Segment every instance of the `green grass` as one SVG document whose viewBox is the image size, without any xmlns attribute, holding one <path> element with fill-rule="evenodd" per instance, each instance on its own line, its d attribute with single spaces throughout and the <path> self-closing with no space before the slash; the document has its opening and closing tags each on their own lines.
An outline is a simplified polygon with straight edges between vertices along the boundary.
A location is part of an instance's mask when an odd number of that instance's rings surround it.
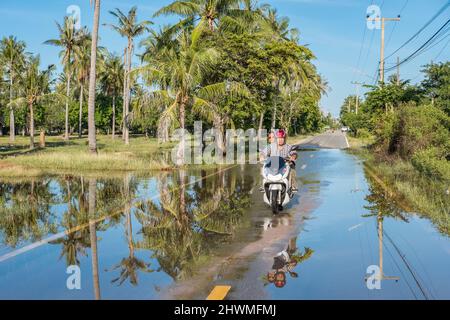
<svg viewBox="0 0 450 320">
<path fill-rule="evenodd" d="M 98 146 L 98 155 L 89 154 L 86 138 L 73 138 L 66 143 L 59 137 L 46 137 L 46 148 L 39 148 L 29 151 L 29 137 L 17 137 L 15 143 L 10 145 L 7 137 L 0 137 L 0 158 L 0 176 L 5 177 L 36 176 L 46 174 L 79 171 L 85 172 L 126 171 L 141 171 L 170 169 L 171 165 L 163 155 L 171 150 L 172 144 L 158 144 L 157 140 L 143 137 L 134 137 L 130 139 L 130 145 L 126 146 L 119 136 L 113 141 L 110 136 L 98 136 L 97 140 Z"/>
<path fill-rule="evenodd" d="M 170 170 L 175 168 L 170 160 L 170 152 L 175 143 L 159 144 L 157 139 L 140 136 L 134 136 L 130 138 L 130 145 L 126 146 L 119 135 L 114 141 L 110 136 L 101 135 L 97 137 L 98 155 L 93 155 L 88 152 L 87 137 L 73 137 L 68 141 L 63 141 L 61 136 L 46 136 L 46 148 L 37 147 L 33 150 L 29 150 L 29 137 L 17 136 L 14 143 L 10 144 L 7 136 L 0 137 L 0 178 L 15 178 L 80 172 L 97 176 L 115 174 L 127 171 L 134 171 L 139 174 L 156 170 Z M 306 138 L 311 137 L 310 135 L 298 135 L 289 138 L 289 143 L 294 144 Z M 200 167 L 204 169 L 221 166 L 214 164 L 204 164 L 202 165 L 189 165 L 190 168 Z M 37 135 L 35 141 L 38 147 L 39 138 Z"/>
<path fill-rule="evenodd" d="M 350 135 L 347 135 L 347 139 L 351 149 L 356 149 L 365 148 L 374 143 L 375 139 L 375 137 L 374 136 L 364 137 L 365 138 L 358 137 L 354 137 Z"/>
<path fill-rule="evenodd" d="M 354 149 L 349 151 L 365 159 L 365 165 L 369 167 L 378 176 L 382 179 L 387 187 L 393 191 L 393 195 L 399 203 L 406 203 L 411 210 L 423 217 L 429 218 L 442 234 L 450 235 L 450 185 L 446 184 L 445 182 L 430 178 L 422 174 L 415 169 L 409 161 L 397 160 L 390 162 L 378 161 L 375 157 L 369 150 L 363 148 L 358 150 Z"/>
</svg>

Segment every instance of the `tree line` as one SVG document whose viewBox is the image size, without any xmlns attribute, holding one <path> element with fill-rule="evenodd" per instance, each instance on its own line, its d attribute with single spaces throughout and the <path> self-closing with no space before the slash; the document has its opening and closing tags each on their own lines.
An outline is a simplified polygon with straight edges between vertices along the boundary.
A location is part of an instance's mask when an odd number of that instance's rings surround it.
<svg viewBox="0 0 450 320">
<path fill-rule="evenodd" d="M 201 0 L 175 1 L 155 12 L 153 17 L 172 14 L 180 18 L 176 24 L 155 27 L 150 20 L 138 20 L 136 6 L 125 13 L 118 9 L 109 12 L 116 22 L 112 24 L 102 24 L 98 20 L 100 1 L 96 0 L 92 34 L 87 27 L 77 29 L 73 17 L 64 17 L 63 23 L 57 23 L 58 37 L 43 42 L 60 48 L 59 59 L 64 70 L 58 75 L 54 65 L 41 69 L 39 55 L 28 53 L 24 42 L 13 36 L 4 37 L 0 43 L 0 134 L 9 134 L 10 142 L 14 142 L 16 134 L 30 135 L 30 148 L 34 147 L 35 128 L 48 134 L 63 134 L 65 141 L 76 132 L 80 138 L 88 128 L 90 150 L 96 152 L 95 133 L 110 134 L 113 140 L 119 132 L 125 144 L 129 144 L 130 133 L 157 137 L 164 142 L 169 140 L 170 132 L 177 128 L 192 129 L 194 120 L 202 120 L 219 132 L 223 139 L 226 127 L 255 128 L 284 128 L 291 134 L 318 131 L 326 121 L 319 108 L 320 97 L 327 91 L 327 84 L 317 71 L 313 63 L 315 56 L 308 47 L 300 44 L 299 31 L 290 27 L 288 18 L 279 16 L 275 8 L 248 0 Z M 97 45 L 98 27 L 111 29 L 127 40 L 127 45 L 117 53 Z M 142 41 L 136 43 L 137 37 L 143 37 Z"/>
<path fill-rule="evenodd" d="M 342 123 L 350 128 L 353 134 L 359 137 L 375 136 L 375 141 L 371 147 L 378 159 L 385 161 L 402 160 L 410 161 L 417 170 L 427 175 L 440 180 L 450 181 L 450 61 L 426 64 L 422 69 L 424 77 L 420 83 L 414 85 L 408 80 L 402 80 L 395 75 L 391 76 L 387 82 L 374 86 L 366 86 L 368 90 L 365 95 L 365 99 L 352 95 L 346 98 L 341 108 L 340 117 Z"/>
</svg>

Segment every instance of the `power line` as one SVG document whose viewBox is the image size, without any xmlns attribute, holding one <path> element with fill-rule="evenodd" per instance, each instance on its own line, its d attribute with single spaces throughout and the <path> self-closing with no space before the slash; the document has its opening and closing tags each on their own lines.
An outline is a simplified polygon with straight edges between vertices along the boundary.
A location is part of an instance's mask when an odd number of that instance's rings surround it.
<svg viewBox="0 0 450 320">
<path fill-rule="evenodd" d="M 444 4 L 432 18 L 426 22 L 424 26 L 422 27 L 411 37 L 397 49 L 393 52 L 390 55 L 386 56 L 385 60 L 391 57 L 397 52 L 404 47 L 413 40 L 429 25 L 443 12 L 445 11 L 450 4 L 450 1 L 449 1 L 445 4 Z"/>
<path fill-rule="evenodd" d="M 449 24 L 450 24 L 450 19 L 448 19 L 429 39 L 416 50 L 411 54 L 400 62 L 399 65 L 401 65 L 413 59 L 422 53 L 425 48 L 429 48 L 427 47 L 432 44 L 438 38 L 444 34 L 449 30 L 448 28 L 444 30 L 444 28 Z M 390 71 L 394 69 L 396 67 L 391 67 L 386 70 L 386 71 Z M 445 31 L 443 33 L 442 30 L 443 30 Z"/>
<path fill-rule="evenodd" d="M 415 274 L 415 273 L 412 268 L 412 267 L 407 260 L 406 257 L 400 250 L 387 233 L 384 230 L 384 234 L 388 239 L 404 263 L 411 275 L 417 285 L 419 289 L 422 293 L 426 300 L 429 300 L 429 297 L 425 289 L 421 283 L 420 284 L 419 276 Z"/>
<path fill-rule="evenodd" d="M 394 25 L 389 36 L 386 46 L 386 48 L 388 47 L 391 40 L 393 34 L 396 28 L 397 24 L 394 24 Z M 399 15 L 401 16 L 403 11 L 407 5 L 409 1 L 410 0 L 406 0 L 403 6 L 400 10 Z"/>
<path fill-rule="evenodd" d="M 445 45 L 443 47 L 436 57 L 435 56 L 434 60 L 438 60 L 437 59 L 442 53 L 449 43 L 450 42 L 450 38 Z"/>
</svg>

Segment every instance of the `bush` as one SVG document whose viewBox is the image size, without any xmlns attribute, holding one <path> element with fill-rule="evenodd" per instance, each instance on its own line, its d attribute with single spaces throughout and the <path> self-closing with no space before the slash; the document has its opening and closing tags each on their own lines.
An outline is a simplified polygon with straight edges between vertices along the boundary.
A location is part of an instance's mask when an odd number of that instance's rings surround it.
<svg viewBox="0 0 450 320">
<path fill-rule="evenodd" d="M 442 154 L 440 158 L 448 158 L 450 154 L 450 118 L 441 110 L 430 105 L 419 105 L 409 104 L 401 107 L 397 112 L 389 114 L 380 119 L 380 124 L 376 131 L 378 138 L 377 143 L 378 149 L 383 151 L 389 155 L 397 155 L 406 160 L 410 160 L 414 153 L 434 147 L 438 147 Z"/>
<path fill-rule="evenodd" d="M 428 148 L 430 149 L 418 151 L 412 158 L 411 162 L 415 169 L 424 174 L 431 177 L 441 180 L 446 181 L 450 181 L 450 163 L 443 155 L 442 149 L 434 148 Z"/>
<path fill-rule="evenodd" d="M 371 137 L 372 136 L 370 132 L 365 128 L 361 128 L 357 131 L 357 135 L 355 135 L 359 138 L 366 139 Z"/>
</svg>

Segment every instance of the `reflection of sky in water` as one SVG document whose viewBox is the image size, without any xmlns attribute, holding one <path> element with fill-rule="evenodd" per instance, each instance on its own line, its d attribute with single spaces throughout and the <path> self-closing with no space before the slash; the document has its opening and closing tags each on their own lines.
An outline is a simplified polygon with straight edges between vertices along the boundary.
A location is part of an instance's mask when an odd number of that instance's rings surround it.
<svg viewBox="0 0 450 320">
<path fill-rule="evenodd" d="M 172 279 L 159 264 L 152 250 L 139 247 L 139 243 L 145 243 L 142 226 L 136 216 L 137 208 L 131 208 L 131 217 L 133 232 L 134 256 L 148 264 L 151 272 L 138 271 L 138 285 L 134 286 L 127 280 L 120 285 L 111 282 L 120 276 L 120 268 L 114 269 L 122 260 L 130 255 L 126 230 L 126 220 L 122 207 L 114 207 L 115 202 L 121 199 L 120 188 L 110 194 L 99 196 L 106 187 L 103 179 L 97 179 L 97 206 L 102 201 L 106 201 L 106 205 L 111 206 L 108 217 L 97 224 L 97 247 L 101 297 L 123 299 L 130 298 L 141 299 L 156 298 L 158 291 L 172 283 Z M 46 243 L 0 263 L 0 298 L 17 298 L 46 299 L 57 298 L 64 299 L 93 298 L 92 264 L 89 245 L 85 249 L 86 256 L 79 252 L 76 256 L 79 260 L 82 275 L 81 290 L 66 290 L 66 256 L 61 256 L 62 244 Z M 133 193 L 133 203 L 151 200 L 157 209 L 161 211 L 162 205 L 159 199 L 160 190 L 175 184 L 176 189 L 180 189 L 178 173 L 166 173 L 153 178 L 139 178 Z M 67 229 L 61 225 L 68 208 L 67 199 L 63 192 L 63 186 L 67 183 L 62 178 L 49 183 L 46 190 L 55 195 L 47 210 L 58 223 L 58 232 Z M 214 189 L 208 192 L 201 188 L 198 195 L 194 186 L 201 177 L 199 170 L 186 174 L 186 200 L 191 201 L 208 201 Z M 206 187 L 214 178 L 218 186 L 221 182 L 225 190 L 230 189 L 230 178 L 234 175 L 235 186 L 239 187 L 240 172 L 230 171 L 224 176 L 206 178 Z M 34 241 L 21 239 L 14 248 L 6 246 L 3 240 L 0 248 L 0 256 L 30 245 Z M 71 186 L 72 208 L 79 208 L 79 190 Z M 124 179 L 111 180 L 118 186 L 124 186 Z M 31 183 L 21 185 L 17 189 L 29 188 L 26 193 L 31 191 Z M 202 230 L 196 223 L 190 226 L 197 233 Z M 84 178 L 84 191 L 88 191 L 88 179 Z M 238 188 L 244 196 L 248 191 L 248 185 L 245 189 Z M 170 271 L 177 273 L 178 268 L 185 268 L 181 265 Z M 170 248 L 173 244 L 167 242 L 166 247 Z M 165 179 L 165 184 L 160 184 L 160 179 Z M 39 183 L 35 182 L 35 189 L 37 191 Z M 45 240 L 51 234 L 41 237 Z M 83 230 L 88 233 L 88 225 Z M 211 174 L 207 170 L 204 175 Z M 190 210 L 188 202 L 186 210 Z M 175 266 L 179 263 L 185 262 L 176 261 Z M 211 244 L 205 243 L 204 248 Z M 116 224 L 110 224 L 114 219 Z M 209 239 L 215 239 L 212 234 Z M 99 207 L 99 211 L 106 210 Z M 173 197 L 177 196 L 176 190 Z"/>
<path fill-rule="evenodd" d="M 399 276 L 400 281 L 382 280 L 382 290 L 367 290 L 364 280 L 367 266 L 379 263 L 379 245 L 377 233 L 377 216 L 362 217 L 369 213 L 367 196 L 372 190 L 366 180 L 361 162 L 353 156 L 338 150 L 302 150 L 297 163 L 297 178 L 301 181 L 299 194 L 285 210 L 293 217 L 301 216 L 296 244 L 301 253 L 306 246 L 315 251 L 310 258 L 300 263 L 292 270 L 299 274 L 297 279 L 287 274 L 286 286 L 277 289 L 272 283 L 264 287 L 259 277 L 269 271 L 273 263 L 273 251 L 268 243 L 257 255 L 241 259 L 251 270 L 238 267 L 233 279 L 226 278 L 232 285 L 231 298 L 314 299 L 354 298 L 359 299 L 406 298 L 423 298 L 424 294 L 430 298 L 450 298 L 450 239 L 438 233 L 429 220 L 407 215 L 408 223 L 389 217 L 384 217 L 383 228 L 385 233 L 383 244 L 384 272 L 385 276 Z M 66 258 L 61 256 L 62 244 L 46 244 L 0 263 L 0 298 L 61 299 L 94 299 L 91 253 L 89 246 L 85 248 L 86 255 L 78 254 L 82 275 L 81 290 L 66 290 Z M 158 298 L 159 291 L 174 283 L 172 279 L 163 269 L 149 273 L 138 271 L 138 286 L 133 286 L 127 279 L 121 286 L 111 281 L 119 276 L 121 269 L 111 270 L 130 254 L 126 232 L 126 218 L 116 206 L 109 210 L 119 212 L 97 225 L 97 245 L 101 298 L 106 299 L 147 299 Z M 201 181 L 196 180 L 215 171 L 187 171 L 185 181 L 190 184 L 186 189 L 186 197 L 192 200 L 186 205 L 191 211 L 197 200 L 203 203 L 212 199 L 215 190 L 210 190 L 214 184 L 224 183 L 227 190 L 234 179 L 244 179 L 245 183 L 237 183 L 234 197 L 247 194 L 252 201 L 242 218 L 236 222 L 234 240 L 210 236 L 201 239 L 206 243 L 201 250 L 209 250 L 210 246 L 215 254 L 226 254 L 234 245 L 224 246 L 220 241 L 236 243 L 243 247 L 260 241 L 264 222 L 271 214 L 262 202 L 260 192 L 255 192 L 250 196 L 250 190 L 258 180 L 259 166 L 247 166 L 244 171 L 239 166 L 226 173 L 225 179 L 214 177 Z M 161 176 L 146 178 L 138 178 L 134 183 L 133 198 L 135 202 L 151 199 L 157 210 L 163 209 L 158 197 L 161 187 Z M 49 182 L 48 191 L 56 196 L 48 211 L 58 224 L 58 232 L 65 230 L 60 224 L 68 207 L 62 193 L 64 180 L 60 179 Z M 157 270 L 161 267 L 152 250 L 139 248 L 135 245 L 134 256 L 148 263 L 151 270 Z M 131 212 L 134 244 L 140 243 L 144 238 L 141 225 L 135 214 L 138 209 L 132 208 Z M 31 241 L 20 241 L 15 249 L 7 247 L 1 237 L 0 256 L 26 245 Z M 163 174 L 167 186 L 178 183 L 180 175 L 169 172 Z M 115 206 L 120 202 L 120 192 L 106 196 L 106 205 Z M 287 247 L 288 239 L 275 245 L 281 250 Z M 189 226 L 196 234 L 201 228 L 195 223 Z M 99 189 L 105 188 L 105 184 L 98 178 Z M 122 186 L 124 178 L 118 178 L 115 183 Z M 88 188 L 88 178 L 84 178 L 85 192 Z M 78 198 L 71 203 L 78 208 Z M 230 204 L 230 198 L 219 203 Z M 399 252 L 405 256 L 406 262 L 401 259 Z M 204 251 L 206 256 L 211 255 L 211 251 Z M 111 225 L 111 221 L 118 217 L 115 224 Z M 253 289 L 257 294 L 248 295 Z"/>
<path fill-rule="evenodd" d="M 361 217 L 371 212 L 363 207 L 368 204 L 365 198 L 369 190 L 361 165 L 354 166 L 354 157 L 336 150 L 326 150 L 316 154 L 315 160 L 304 159 L 308 167 L 316 174 L 315 179 L 331 181 L 331 183 L 320 187 L 321 203 L 313 212 L 302 228 L 308 230 L 300 232 L 297 241 L 298 248 L 311 247 L 314 251 L 312 257 L 295 268 L 299 278 L 291 278 L 288 274 L 286 285 L 281 289 L 271 285 L 266 287 L 270 297 L 276 299 L 340 299 L 344 298 L 363 299 L 424 299 L 423 290 L 428 298 L 450 298 L 450 257 L 448 253 L 450 246 L 449 238 L 438 233 L 429 220 L 413 216 L 409 217 L 409 223 L 391 218 L 384 218 L 383 228 L 384 232 L 383 243 L 384 275 L 389 276 L 400 276 L 400 281 L 382 280 L 382 290 L 368 290 L 364 281 L 366 269 L 370 264 L 379 265 L 379 247 L 376 217 Z M 396 248 L 405 256 L 412 273 L 397 252 Z"/>
</svg>

